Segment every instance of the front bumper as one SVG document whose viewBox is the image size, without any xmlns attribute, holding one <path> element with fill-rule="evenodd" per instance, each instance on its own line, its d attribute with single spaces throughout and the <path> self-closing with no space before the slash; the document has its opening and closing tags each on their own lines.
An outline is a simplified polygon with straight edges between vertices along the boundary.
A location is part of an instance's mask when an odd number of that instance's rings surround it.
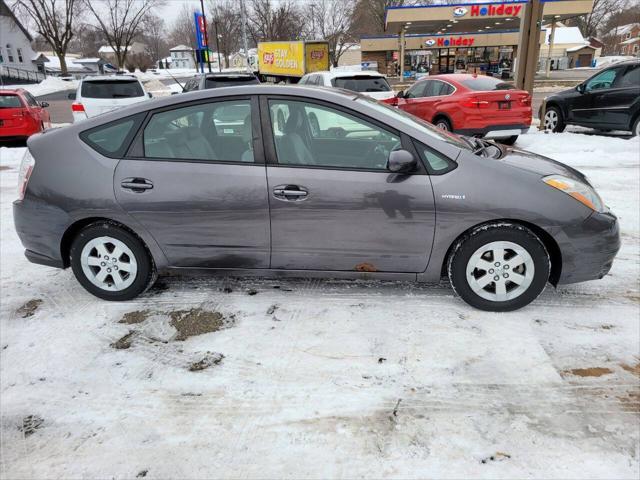
<svg viewBox="0 0 640 480">
<path fill-rule="evenodd" d="M 580 224 L 562 228 L 554 234 L 562 255 L 562 269 L 558 284 L 567 284 L 603 278 L 610 270 L 614 259 L 621 246 L 619 224 L 616 216 L 612 212 L 600 213 L 595 212 Z"/>
</svg>

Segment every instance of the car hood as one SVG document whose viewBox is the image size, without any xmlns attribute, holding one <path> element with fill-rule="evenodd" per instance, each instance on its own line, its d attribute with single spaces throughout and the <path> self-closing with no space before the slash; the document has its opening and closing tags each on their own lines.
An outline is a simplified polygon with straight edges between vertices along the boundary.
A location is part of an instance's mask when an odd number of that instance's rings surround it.
<svg viewBox="0 0 640 480">
<path fill-rule="evenodd" d="M 554 97 L 566 97 L 576 93 L 576 89 L 574 88 L 569 88 L 571 89 L 561 90 L 563 91 L 554 92 L 544 98 L 548 99 Z"/>
<path fill-rule="evenodd" d="M 579 171 L 567 165 L 544 156 L 523 150 L 512 148 L 508 148 L 504 156 L 496 161 L 501 162 L 510 166 L 536 174 L 540 175 L 541 177 L 551 175 L 562 175 L 583 182 L 587 182 L 586 177 Z"/>
</svg>

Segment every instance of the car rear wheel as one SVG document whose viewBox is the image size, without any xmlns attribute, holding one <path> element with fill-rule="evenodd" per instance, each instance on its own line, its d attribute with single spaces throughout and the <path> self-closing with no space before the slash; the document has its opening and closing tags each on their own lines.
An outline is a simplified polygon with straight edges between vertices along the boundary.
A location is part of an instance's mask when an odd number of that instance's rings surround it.
<svg viewBox="0 0 640 480">
<path fill-rule="evenodd" d="M 438 128 L 447 131 L 452 131 L 452 128 L 450 122 L 445 118 L 442 118 L 442 117 L 435 120 L 434 125 Z"/>
<path fill-rule="evenodd" d="M 632 130 L 632 135 L 635 136 L 640 136 L 640 117 L 638 117 L 635 121 Z"/>
<path fill-rule="evenodd" d="M 546 109 L 544 117 L 544 129 L 552 132 L 559 133 L 563 132 L 566 126 L 562 117 L 562 114 L 559 108 L 554 106 L 551 106 Z"/>
<path fill-rule="evenodd" d="M 545 247 L 538 237 L 528 229 L 521 225 L 508 223 L 500 223 L 481 226 L 457 241 L 449 258 L 448 273 L 451 284 L 457 295 L 470 305 L 481 310 L 501 312 L 519 309 L 531 303 L 544 289 L 550 274 L 550 259 Z"/>
<path fill-rule="evenodd" d="M 142 242 L 134 235 L 118 225 L 108 222 L 102 222 L 89 225 L 80 231 L 73 241 L 70 252 L 72 269 L 79 283 L 88 291 L 98 297 L 106 300 L 119 301 L 130 300 L 147 290 L 153 283 L 156 277 L 155 268 L 150 255 Z"/>
</svg>

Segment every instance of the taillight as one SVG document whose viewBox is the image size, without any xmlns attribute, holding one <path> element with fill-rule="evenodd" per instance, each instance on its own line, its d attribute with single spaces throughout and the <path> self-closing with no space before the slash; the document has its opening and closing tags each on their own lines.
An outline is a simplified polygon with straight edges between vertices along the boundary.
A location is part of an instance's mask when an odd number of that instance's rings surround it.
<svg viewBox="0 0 640 480">
<path fill-rule="evenodd" d="M 488 101 L 481 100 L 477 97 L 470 97 L 465 99 L 462 102 L 462 106 L 470 108 L 486 108 L 490 105 Z"/>
<path fill-rule="evenodd" d="M 530 95 L 524 95 L 519 98 L 520 103 L 525 106 L 530 106 L 531 104 L 531 99 Z"/>
<path fill-rule="evenodd" d="M 35 160 L 28 149 L 27 149 L 23 157 L 20 167 L 19 171 L 18 184 L 18 199 L 21 200 L 23 199 L 26 191 L 28 182 L 33 170 L 35 164 Z"/>
<path fill-rule="evenodd" d="M 83 112 L 84 114 L 85 110 L 83 104 L 78 102 L 74 102 L 71 106 L 73 112 Z"/>
</svg>

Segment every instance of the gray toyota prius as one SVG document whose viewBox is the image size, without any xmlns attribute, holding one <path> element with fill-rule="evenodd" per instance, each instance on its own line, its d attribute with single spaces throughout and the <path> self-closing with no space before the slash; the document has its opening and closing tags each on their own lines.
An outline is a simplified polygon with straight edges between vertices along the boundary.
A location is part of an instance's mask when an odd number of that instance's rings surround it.
<svg viewBox="0 0 640 480">
<path fill-rule="evenodd" d="M 129 300 L 147 290 L 160 272 L 200 270 L 229 275 L 389 279 L 437 282 L 447 276 L 455 292 L 469 304 L 482 310 L 509 311 L 528 305 L 549 283 L 556 285 L 602 278 L 609 270 L 620 245 L 618 223 L 583 174 L 552 159 L 478 139 L 461 137 L 441 131 L 415 117 L 352 92 L 310 87 L 261 85 L 206 90 L 146 102 L 31 137 L 20 171 L 19 199 L 14 202 L 14 222 L 30 262 L 61 268 L 71 267 L 82 287 L 104 300 Z"/>
</svg>

